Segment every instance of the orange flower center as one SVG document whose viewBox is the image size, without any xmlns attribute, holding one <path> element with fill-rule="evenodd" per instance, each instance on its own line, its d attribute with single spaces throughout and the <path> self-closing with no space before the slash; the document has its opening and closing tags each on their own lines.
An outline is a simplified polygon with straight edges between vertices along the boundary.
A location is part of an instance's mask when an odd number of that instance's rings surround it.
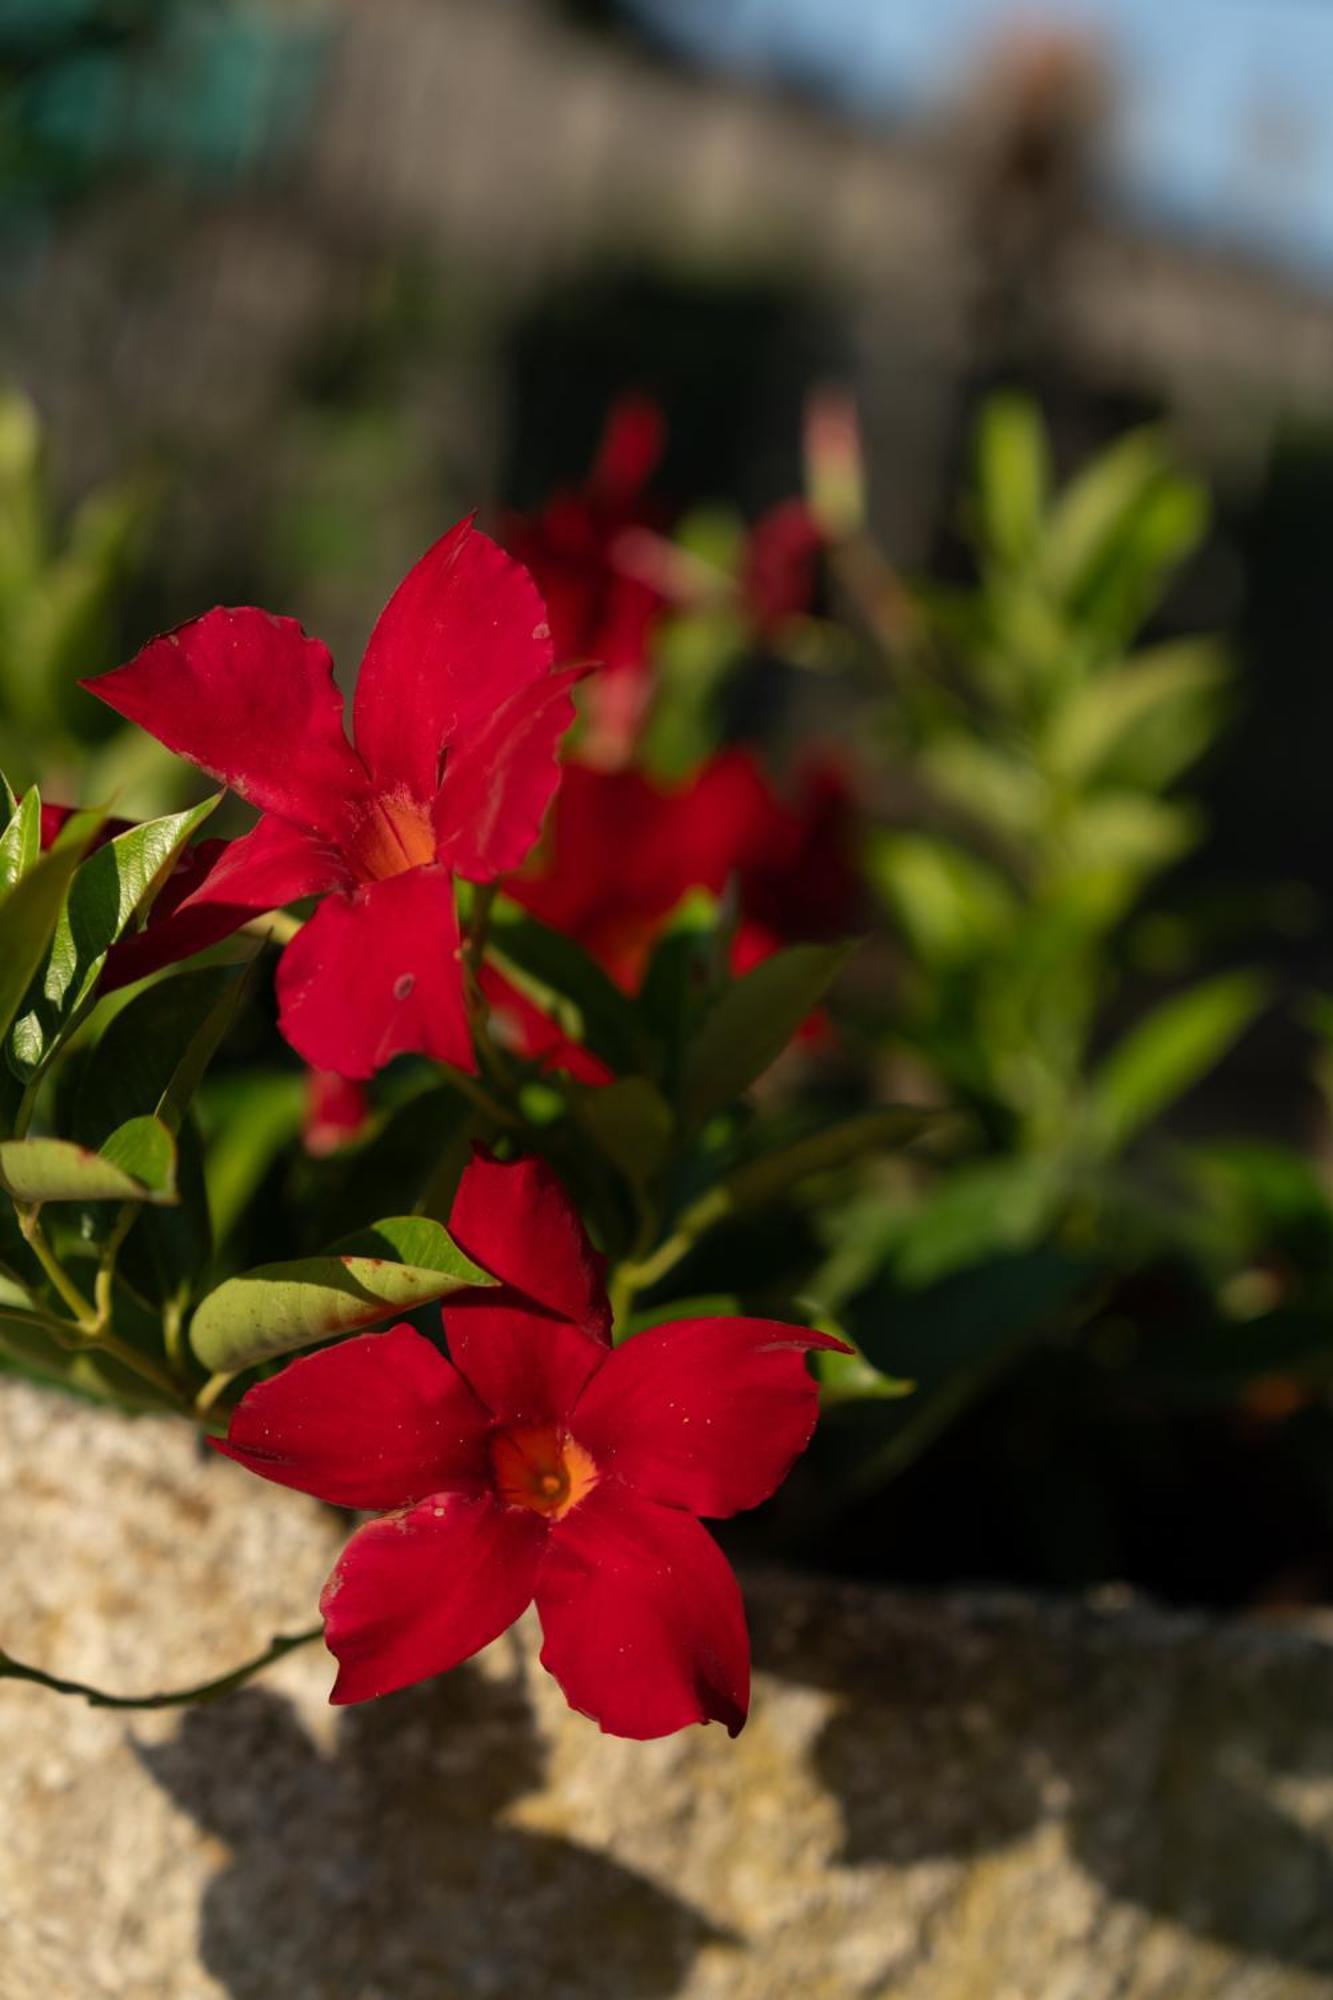
<svg viewBox="0 0 1333 2000">
<path fill-rule="evenodd" d="M 351 843 L 351 859 L 362 881 L 382 880 L 435 861 L 436 843 L 429 809 L 405 793 L 379 795 L 371 799 L 357 825 Z"/>
<path fill-rule="evenodd" d="M 497 1493 L 506 1504 L 526 1508 L 555 1521 L 561 1519 L 589 1493 L 600 1475 L 590 1455 L 568 1434 L 548 1425 L 517 1427 L 497 1433 L 491 1444 L 491 1465 Z"/>
</svg>

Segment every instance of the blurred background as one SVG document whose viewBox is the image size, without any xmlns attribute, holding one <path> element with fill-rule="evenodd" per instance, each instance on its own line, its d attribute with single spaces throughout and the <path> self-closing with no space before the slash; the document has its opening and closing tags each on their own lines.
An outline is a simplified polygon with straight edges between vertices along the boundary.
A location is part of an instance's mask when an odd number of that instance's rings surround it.
<svg viewBox="0 0 1333 2000">
<path fill-rule="evenodd" d="M 266 0 L 0 0 L 0 374 L 15 391 L 0 427 L 4 759 L 20 782 L 33 751 L 52 790 L 84 757 L 68 685 L 215 601 L 257 602 L 297 615 L 352 664 L 389 587 L 442 527 L 475 506 L 488 526 L 584 477 L 616 394 L 644 390 L 661 401 L 670 439 L 656 486 L 666 518 L 719 498 L 750 518 L 801 489 L 803 417 L 812 390 L 839 384 L 859 411 L 870 527 L 894 574 L 954 587 L 974 575 L 963 508 L 978 417 L 996 389 L 1024 392 L 1043 416 L 1058 480 L 1147 422 L 1211 495 L 1209 522 L 1182 552 L 1148 636 L 1223 632 L 1235 667 L 1228 707 L 1190 784 L 1204 836 L 1172 857 L 1169 896 L 1191 919 L 1142 932 L 1139 972 L 1263 960 L 1274 1004 L 1179 1115 L 1186 1138 L 1239 1130 L 1302 1164 L 1227 1186 L 1245 1214 L 1223 1246 L 1142 1249 L 1130 1282 L 1119 1268 L 1079 1319 L 1101 1330 L 1072 1360 L 1067 1338 L 965 1417 L 956 1398 L 850 1494 L 835 1523 L 812 1502 L 790 1544 L 819 1560 L 882 1573 L 1080 1583 L 1122 1574 L 1172 1595 L 1228 1602 L 1322 1596 L 1331 1584 L 1333 1264 L 1319 1021 L 1306 998 L 1333 988 L 1332 593 L 1328 586 L 1333 449 L 1333 12 L 1312 0 L 1032 0 Z M 1261 1318 L 1274 1338 L 1191 1377 L 1177 1350 L 1160 1378 L 1113 1375 L 1143 1325 L 1244 1327 Z M 739 704 L 753 734 L 855 733 L 865 705 L 789 688 L 773 662 Z M 115 744 L 96 775 L 130 804 L 164 798 L 151 746 Z M 930 1369 L 895 1345 L 889 1306 L 862 1344 L 884 1368 L 919 1378 Z M 993 1321 L 998 1275 L 982 1263 L 965 1331 Z"/>
</svg>

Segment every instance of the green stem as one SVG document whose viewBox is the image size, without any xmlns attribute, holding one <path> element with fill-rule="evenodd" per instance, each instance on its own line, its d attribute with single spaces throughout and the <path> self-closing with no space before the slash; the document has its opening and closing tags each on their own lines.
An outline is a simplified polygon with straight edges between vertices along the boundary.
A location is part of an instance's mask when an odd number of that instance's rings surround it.
<svg viewBox="0 0 1333 2000">
<path fill-rule="evenodd" d="M 50 1246 L 40 1221 L 39 1206 L 16 1206 L 21 1232 L 50 1282 L 78 1324 L 78 1330 L 86 1335 L 94 1332 L 98 1323 L 98 1313 L 69 1277 Z"/>
<path fill-rule="evenodd" d="M 262 1654 L 226 1674 L 187 1688 L 139 1696 L 118 1696 L 84 1683 L 55 1676 L 20 1662 L 0 1651 L 0 1676 L 28 1681 L 62 1694 L 83 1697 L 91 1706 L 124 1710 L 150 1710 L 181 1706 L 216 1698 L 236 1688 L 285 1655 L 321 1637 L 323 1626 L 316 1626 L 297 1634 L 277 1636 Z"/>
</svg>

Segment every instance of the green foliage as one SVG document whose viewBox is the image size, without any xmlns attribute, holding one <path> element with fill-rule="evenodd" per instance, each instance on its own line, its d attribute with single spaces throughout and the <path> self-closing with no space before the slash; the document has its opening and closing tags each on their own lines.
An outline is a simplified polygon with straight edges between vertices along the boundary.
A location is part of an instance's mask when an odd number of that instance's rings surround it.
<svg viewBox="0 0 1333 2000">
<path fill-rule="evenodd" d="M 495 1282 L 462 1254 L 439 1225 L 418 1217 L 381 1220 L 352 1242 L 324 1256 L 264 1266 L 228 1280 L 202 1300 L 191 1321 L 190 1342 L 197 1356 L 211 1371 L 233 1373 L 336 1336 L 363 1329 L 467 1287 Z"/>
</svg>

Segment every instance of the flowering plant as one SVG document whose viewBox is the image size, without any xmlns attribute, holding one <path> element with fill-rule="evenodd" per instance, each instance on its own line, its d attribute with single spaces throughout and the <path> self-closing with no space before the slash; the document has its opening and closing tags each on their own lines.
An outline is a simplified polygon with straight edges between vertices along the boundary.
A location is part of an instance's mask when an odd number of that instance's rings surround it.
<svg viewBox="0 0 1333 2000">
<path fill-rule="evenodd" d="M 804 1357 L 851 1361 L 848 1343 L 783 1311 L 682 1310 L 645 1328 L 635 1311 L 715 1220 L 920 1125 L 910 1113 L 852 1119 L 773 1144 L 743 1099 L 818 1004 L 847 952 L 822 921 L 821 940 L 785 946 L 765 898 L 765 868 L 799 854 L 807 828 L 741 755 L 717 759 L 687 792 L 698 858 L 677 844 L 679 798 L 633 773 L 569 768 L 571 814 L 524 875 L 562 775 L 557 754 L 589 666 L 558 661 L 545 606 L 526 570 L 464 520 L 415 565 L 378 620 L 356 684 L 350 742 L 328 652 L 289 618 L 223 608 L 163 636 L 88 690 L 259 812 L 249 831 L 190 844 L 222 797 L 140 825 L 8 793 L 0 856 L 4 872 L 0 1182 L 10 1200 L 0 1272 L 0 1337 L 8 1364 L 87 1393 L 193 1417 L 225 1453 L 265 1477 L 379 1516 L 355 1533 L 322 1601 L 339 1702 L 382 1694 L 463 1660 L 536 1600 L 551 1668 L 574 1704 L 617 1733 L 648 1737 L 713 1717 L 738 1730 L 749 1702 L 745 1622 L 735 1578 L 701 1522 L 765 1500 L 811 1436 L 819 1387 Z M 303 1143 L 284 1254 L 247 1264 L 241 1249 L 264 1235 L 263 1210 L 245 1199 L 298 1134 Z M 308 1069 L 247 1076 L 230 1052 L 256 1038 L 271 965 L 278 1037 Z M 716 902 L 733 877 L 743 885 L 739 925 Z M 598 865 L 597 842 L 624 836 L 619 867 Z M 505 1033 L 505 1002 L 546 1032 Z M 672 914 L 696 887 L 713 897 L 676 926 Z"/>
</svg>

